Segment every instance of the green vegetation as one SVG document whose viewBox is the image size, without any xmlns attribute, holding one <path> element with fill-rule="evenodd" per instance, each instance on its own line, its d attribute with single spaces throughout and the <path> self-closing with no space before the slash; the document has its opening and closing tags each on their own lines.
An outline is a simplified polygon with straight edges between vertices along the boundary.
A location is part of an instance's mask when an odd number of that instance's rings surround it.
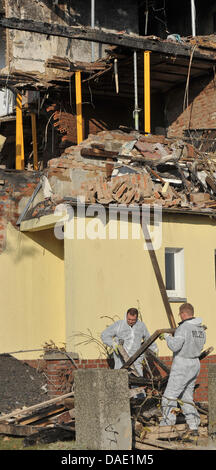
<svg viewBox="0 0 216 470">
<path fill-rule="evenodd" d="M 46 444 L 44 443 L 40 443 L 30 446 L 24 446 L 24 442 L 23 444 L 24 439 L 21 437 L 16 437 L 6 436 L 0 435 L 0 450 L 35 450 L 73 450 L 81 450 L 76 447 L 76 442 L 74 441 L 60 441 L 53 443 Z"/>
</svg>

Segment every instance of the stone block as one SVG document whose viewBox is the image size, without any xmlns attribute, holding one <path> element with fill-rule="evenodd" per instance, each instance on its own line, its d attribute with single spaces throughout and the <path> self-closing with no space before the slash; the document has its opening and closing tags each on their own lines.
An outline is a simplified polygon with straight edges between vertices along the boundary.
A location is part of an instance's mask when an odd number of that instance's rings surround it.
<svg viewBox="0 0 216 470">
<path fill-rule="evenodd" d="M 95 450 L 130 450 L 132 446 L 132 431 L 130 411 L 129 391 L 128 382 L 128 372 L 124 370 L 96 369 L 88 369 L 84 370 L 78 370 L 74 372 L 75 406 L 76 441 L 78 446 L 85 446 L 85 448 Z"/>
<path fill-rule="evenodd" d="M 216 396 L 215 392 L 216 388 L 216 364 L 209 364 L 208 367 L 208 404 L 209 412 L 208 427 L 208 431 L 210 436 L 216 436 Z"/>
</svg>

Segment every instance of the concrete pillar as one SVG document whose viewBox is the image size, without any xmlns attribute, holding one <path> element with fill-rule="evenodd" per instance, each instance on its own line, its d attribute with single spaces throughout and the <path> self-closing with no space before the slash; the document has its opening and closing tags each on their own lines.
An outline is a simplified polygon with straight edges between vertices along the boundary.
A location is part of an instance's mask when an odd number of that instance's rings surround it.
<svg viewBox="0 0 216 470">
<path fill-rule="evenodd" d="M 85 370 L 77 370 L 74 374 L 75 408 L 75 419 L 76 439 L 77 445 L 85 446 L 85 448 L 93 450 L 130 450 L 132 447 L 132 431 L 130 411 L 130 406 L 128 382 L 128 372 L 124 370 L 94 369 L 87 369 Z"/>
<path fill-rule="evenodd" d="M 208 398 L 209 416 L 208 431 L 210 436 L 216 435 L 216 392 L 215 394 L 216 388 L 216 364 L 209 364 L 208 369 Z"/>
</svg>

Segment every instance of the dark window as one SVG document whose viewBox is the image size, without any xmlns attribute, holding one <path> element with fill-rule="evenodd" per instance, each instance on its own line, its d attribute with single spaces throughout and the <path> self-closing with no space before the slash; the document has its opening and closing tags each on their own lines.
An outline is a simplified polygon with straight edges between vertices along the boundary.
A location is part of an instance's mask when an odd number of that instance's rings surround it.
<svg viewBox="0 0 216 470">
<path fill-rule="evenodd" d="M 174 252 L 171 252 L 165 251 L 165 267 L 166 285 L 166 290 L 175 290 L 175 256 Z"/>
</svg>

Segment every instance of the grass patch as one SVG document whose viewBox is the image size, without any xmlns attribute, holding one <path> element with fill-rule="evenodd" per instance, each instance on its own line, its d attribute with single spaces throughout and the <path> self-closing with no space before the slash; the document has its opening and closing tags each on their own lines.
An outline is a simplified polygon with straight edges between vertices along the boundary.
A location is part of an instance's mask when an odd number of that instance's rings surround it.
<svg viewBox="0 0 216 470">
<path fill-rule="evenodd" d="M 18 437 L 6 436 L 0 435 L 0 450 L 34 450 L 32 451 L 39 450 L 81 450 L 81 448 L 76 446 L 76 441 L 58 441 L 54 443 L 44 444 L 46 443 L 38 443 L 34 445 L 30 446 L 24 446 L 23 441 L 24 440 L 22 437 Z M 85 450 L 84 446 L 82 450 Z"/>
</svg>

